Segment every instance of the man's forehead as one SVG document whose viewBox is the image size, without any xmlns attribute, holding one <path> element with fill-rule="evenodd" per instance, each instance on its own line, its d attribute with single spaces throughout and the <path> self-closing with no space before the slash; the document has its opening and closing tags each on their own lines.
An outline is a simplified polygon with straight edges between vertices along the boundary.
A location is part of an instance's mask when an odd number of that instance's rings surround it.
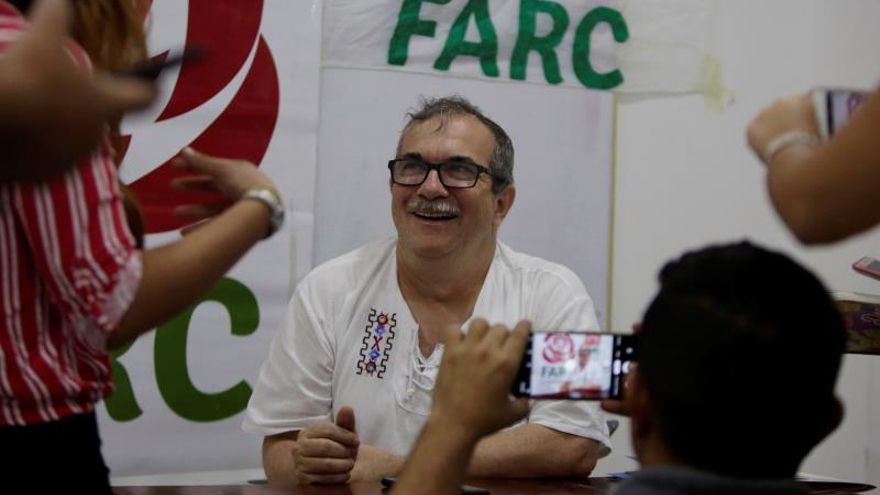
<svg viewBox="0 0 880 495">
<path fill-rule="evenodd" d="M 398 147 L 398 155 L 405 155 L 421 151 L 424 146 L 431 148 L 435 146 L 445 147 L 446 151 L 456 155 L 465 156 L 472 160 L 479 161 L 488 161 L 491 157 L 496 145 L 495 138 L 490 129 L 477 118 L 469 114 L 457 114 L 453 115 L 438 115 L 423 121 L 413 122 L 406 129 L 401 137 Z"/>
<path fill-rule="evenodd" d="M 491 136 L 491 130 L 475 116 L 465 113 L 459 113 L 457 114 L 440 114 L 425 120 L 419 121 L 412 121 L 405 128 L 402 135 L 402 139 L 412 134 L 438 134 L 448 130 L 454 126 L 463 126 L 471 128 L 470 132 L 482 132 L 476 129 L 480 129 L 487 134 Z"/>
</svg>

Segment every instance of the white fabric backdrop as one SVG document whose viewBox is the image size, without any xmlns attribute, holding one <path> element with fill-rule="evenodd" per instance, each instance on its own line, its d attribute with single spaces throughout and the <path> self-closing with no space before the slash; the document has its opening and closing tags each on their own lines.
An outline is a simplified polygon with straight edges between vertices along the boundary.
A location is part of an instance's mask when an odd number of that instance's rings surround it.
<svg viewBox="0 0 880 495">
<path fill-rule="evenodd" d="M 419 96 L 458 94 L 468 97 L 509 132 L 516 148 L 517 202 L 501 230 L 501 238 L 515 249 L 563 263 L 578 273 L 594 298 L 601 322 L 605 322 L 611 234 L 614 101 L 611 93 L 588 90 L 578 83 L 551 86 L 544 81 L 540 57 L 529 55 L 528 82 L 510 81 L 506 64 L 518 30 L 515 0 L 492 0 L 492 22 L 503 49 L 498 58 L 502 76 L 496 79 L 466 73 L 472 57 L 456 56 L 447 74 L 414 63 L 407 74 L 382 62 L 403 0 L 265 0 L 259 32 L 272 54 L 280 88 L 278 121 L 261 166 L 278 182 L 288 204 L 288 222 L 284 230 L 256 248 L 227 276 L 255 300 L 223 296 L 228 308 L 216 302 L 201 303 L 192 314 L 185 341 L 169 345 L 180 332 L 164 330 L 142 337 L 117 360 L 126 375 L 116 376 L 122 393 L 98 409 L 105 455 L 114 476 L 259 467 L 261 440 L 240 431 L 242 396 L 221 407 L 205 401 L 236 387 L 240 391 L 252 386 L 272 335 L 282 326 L 286 300 L 293 283 L 312 266 L 375 238 L 392 235 L 386 162 L 393 156 L 405 111 L 416 104 Z M 543 1 L 563 5 L 572 18 L 559 52 L 560 65 L 570 64 L 571 54 L 564 51 L 584 13 L 601 4 L 616 7 L 630 20 L 630 42 L 613 43 L 607 24 L 595 28 L 591 60 L 600 72 L 620 68 L 627 82 L 616 90 L 628 92 L 627 85 L 641 80 L 638 91 L 702 91 L 706 3 L 689 0 L 612 2 Z M 133 182 L 150 173 L 215 122 L 238 91 L 254 61 L 254 47 L 237 74 L 214 98 L 180 115 L 156 124 L 178 78 L 175 70 L 162 77 L 163 94 L 153 109 L 127 119 L 123 128 L 133 136 L 122 169 L 123 178 Z M 154 54 L 182 46 L 192 22 L 190 11 L 228 17 L 236 9 L 259 4 L 232 0 L 153 0 L 149 43 Z M 437 22 L 437 44 L 415 48 L 425 54 L 439 53 L 452 23 L 467 2 L 453 0 L 446 6 L 422 9 Z M 354 18 L 337 15 L 347 6 L 370 6 Z M 149 236 L 148 245 L 159 245 L 179 234 L 168 233 Z M 659 66 L 640 62 L 629 68 L 634 53 L 646 59 L 669 61 Z M 257 306 L 260 320 L 242 323 L 239 319 L 254 313 Z M 237 122 L 246 133 L 229 139 L 246 139 L 247 120 Z M 566 80 L 576 81 L 569 68 L 563 68 Z M 548 28 L 539 16 L 536 33 Z M 232 414 L 216 420 L 219 408 Z M 369 43 L 359 36 L 380 36 Z M 168 390 L 178 393 L 169 402 Z M 466 39 L 474 39 L 471 25 Z M 325 35 L 322 54 L 322 21 Z M 334 11 L 323 17 L 325 7 Z"/>
</svg>

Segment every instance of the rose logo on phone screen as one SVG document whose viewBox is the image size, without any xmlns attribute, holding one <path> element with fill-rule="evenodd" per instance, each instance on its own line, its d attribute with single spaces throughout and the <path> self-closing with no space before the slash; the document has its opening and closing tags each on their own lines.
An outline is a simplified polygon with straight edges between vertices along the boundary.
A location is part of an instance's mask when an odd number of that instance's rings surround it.
<svg viewBox="0 0 880 495">
<path fill-rule="evenodd" d="M 546 335 L 542 355 L 545 361 L 551 364 L 559 363 L 564 360 L 574 358 L 574 343 L 572 339 L 569 335 L 562 333 L 551 333 Z"/>
</svg>

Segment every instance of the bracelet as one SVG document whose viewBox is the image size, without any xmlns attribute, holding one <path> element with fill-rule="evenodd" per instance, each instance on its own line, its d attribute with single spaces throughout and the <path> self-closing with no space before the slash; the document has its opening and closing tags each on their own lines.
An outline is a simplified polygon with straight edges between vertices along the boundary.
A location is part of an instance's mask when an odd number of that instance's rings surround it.
<svg viewBox="0 0 880 495">
<path fill-rule="evenodd" d="M 780 135 L 771 140 L 762 153 L 763 160 L 765 164 L 769 165 L 775 157 L 782 151 L 787 148 L 795 145 L 816 146 L 822 143 L 819 138 L 813 134 L 802 130 L 791 130 Z"/>
</svg>

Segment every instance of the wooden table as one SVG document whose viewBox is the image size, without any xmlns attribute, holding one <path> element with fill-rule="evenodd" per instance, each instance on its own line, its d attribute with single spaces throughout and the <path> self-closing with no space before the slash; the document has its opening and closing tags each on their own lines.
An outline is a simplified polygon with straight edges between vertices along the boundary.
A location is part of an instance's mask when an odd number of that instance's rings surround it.
<svg viewBox="0 0 880 495">
<path fill-rule="evenodd" d="M 376 481 L 346 485 L 324 485 L 281 487 L 265 485 L 219 486 L 150 487 L 114 487 L 114 492 L 118 495 L 206 495 L 210 494 L 227 495 L 267 495 L 274 494 L 301 495 L 382 495 L 382 485 Z M 550 480 L 546 481 L 524 480 L 471 480 L 467 484 L 489 489 L 493 495 L 574 494 L 606 494 L 613 483 L 606 478 L 591 478 L 575 480 Z"/>
<path fill-rule="evenodd" d="M 305 495 L 382 495 L 382 486 L 377 483 L 356 483 L 344 485 L 297 486 L 288 488 L 257 484 L 234 486 L 127 487 L 114 487 L 114 492 L 118 495 Z M 574 480 L 473 480 L 468 484 L 489 489 L 492 495 L 557 495 L 604 494 L 609 493 L 615 482 L 607 478 L 591 478 Z M 859 493 L 880 495 L 880 490 L 867 485 L 853 483 L 809 482 L 812 493 L 825 495 L 851 493 Z"/>
</svg>

